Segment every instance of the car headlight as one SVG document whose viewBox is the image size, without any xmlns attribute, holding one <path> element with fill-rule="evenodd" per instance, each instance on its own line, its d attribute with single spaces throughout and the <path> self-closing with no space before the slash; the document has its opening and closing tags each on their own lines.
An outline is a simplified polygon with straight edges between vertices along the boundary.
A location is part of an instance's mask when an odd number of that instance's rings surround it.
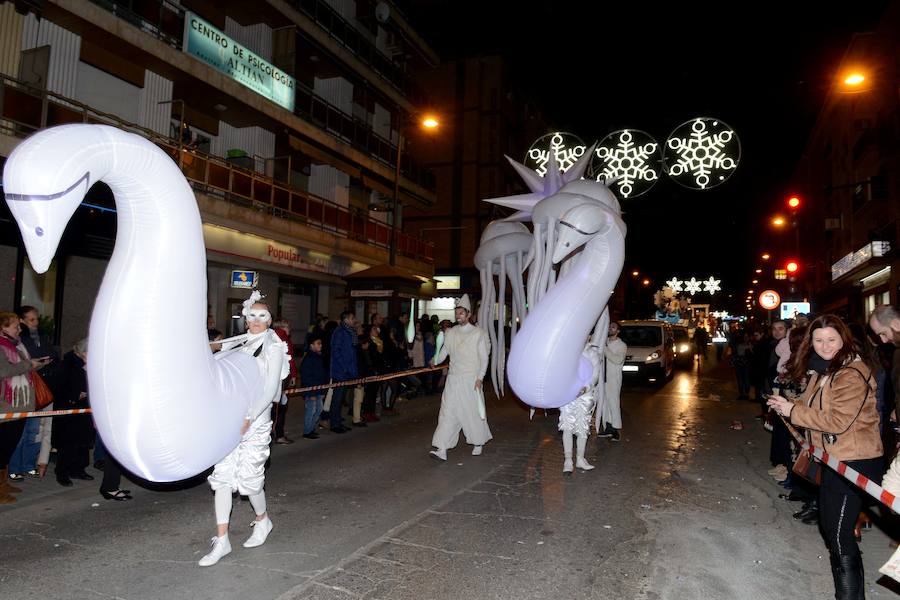
<svg viewBox="0 0 900 600">
<path fill-rule="evenodd" d="M 646 359 L 646 363 L 657 359 L 660 357 L 660 353 L 657 351 L 655 351 L 649 355 Z"/>
<path fill-rule="evenodd" d="M 679 352 L 684 353 L 688 352 L 690 350 L 690 346 L 687 344 L 681 344 L 679 347 Z"/>
</svg>

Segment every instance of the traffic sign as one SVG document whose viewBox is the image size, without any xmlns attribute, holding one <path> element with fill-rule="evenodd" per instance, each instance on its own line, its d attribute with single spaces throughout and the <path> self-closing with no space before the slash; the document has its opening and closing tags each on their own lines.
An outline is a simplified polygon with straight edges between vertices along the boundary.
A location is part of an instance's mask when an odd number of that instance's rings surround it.
<svg viewBox="0 0 900 600">
<path fill-rule="evenodd" d="M 761 307 L 768 310 L 773 310 L 778 307 L 781 301 L 780 296 L 775 290 L 765 290 L 759 294 L 758 302 Z"/>
</svg>

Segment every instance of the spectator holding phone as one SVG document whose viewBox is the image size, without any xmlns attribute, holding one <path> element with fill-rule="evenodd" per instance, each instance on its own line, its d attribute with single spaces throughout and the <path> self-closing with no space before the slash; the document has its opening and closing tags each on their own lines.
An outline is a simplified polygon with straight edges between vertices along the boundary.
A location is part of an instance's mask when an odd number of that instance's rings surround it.
<svg viewBox="0 0 900 600">
<path fill-rule="evenodd" d="M 0 412 L 24 412 L 33 411 L 35 404 L 35 394 L 32 379 L 32 372 L 48 363 L 50 358 L 32 359 L 19 337 L 19 316 L 11 312 L 0 312 L 0 349 L 2 353 L 0 360 Z M 0 420 L 0 504 L 10 504 L 16 501 L 12 494 L 20 492 L 21 489 L 9 483 L 7 477 L 10 458 L 24 431 L 26 420 Z"/>
</svg>

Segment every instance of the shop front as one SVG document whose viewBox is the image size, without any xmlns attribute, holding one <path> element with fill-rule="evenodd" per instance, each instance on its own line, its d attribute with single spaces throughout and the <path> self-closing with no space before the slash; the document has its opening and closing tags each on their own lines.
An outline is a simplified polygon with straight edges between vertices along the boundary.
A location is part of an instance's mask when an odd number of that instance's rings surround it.
<svg viewBox="0 0 900 600">
<path fill-rule="evenodd" d="M 309 326 L 313 324 L 317 313 L 336 319 L 345 306 L 340 299 L 344 294 L 345 286 L 344 277 L 353 271 L 365 269 L 368 265 L 342 257 L 306 249 L 274 240 L 210 224 L 204 224 L 203 229 L 208 258 L 209 312 L 219 329 L 229 335 L 242 333 L 244 325 L 240 315 L 243 302 L 254 288 L 258 288 L 272 305 L 274 314 L 290 323 L 294 342 L 302 342 Z"/>
</svg>

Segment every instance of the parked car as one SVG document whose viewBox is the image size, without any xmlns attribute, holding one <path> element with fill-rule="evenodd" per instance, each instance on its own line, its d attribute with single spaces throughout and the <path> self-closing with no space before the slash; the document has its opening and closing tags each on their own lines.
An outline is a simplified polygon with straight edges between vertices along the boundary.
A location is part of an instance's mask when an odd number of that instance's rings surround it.
<svg viewBox="0 0 900 600">
<path fill-rule="evenodd" d="M 624 377 L 638 378 L 661 385 L 672 378 L 674 370 L 675 354 L 675 339 L 672 325 L 663 321 L 651 320 L 641 321 L 620 321 L 620 337 L 628 347 L 625 362 L 622 368 Z"/>
<path fill-rule="evenodd" d="M 672 325 L 674 340 L 675 363 L 678 368 L 692 368 L 694 360 L 694 348 L 692 340 L 687 327 L 680 325 Z"/>
</svg>

